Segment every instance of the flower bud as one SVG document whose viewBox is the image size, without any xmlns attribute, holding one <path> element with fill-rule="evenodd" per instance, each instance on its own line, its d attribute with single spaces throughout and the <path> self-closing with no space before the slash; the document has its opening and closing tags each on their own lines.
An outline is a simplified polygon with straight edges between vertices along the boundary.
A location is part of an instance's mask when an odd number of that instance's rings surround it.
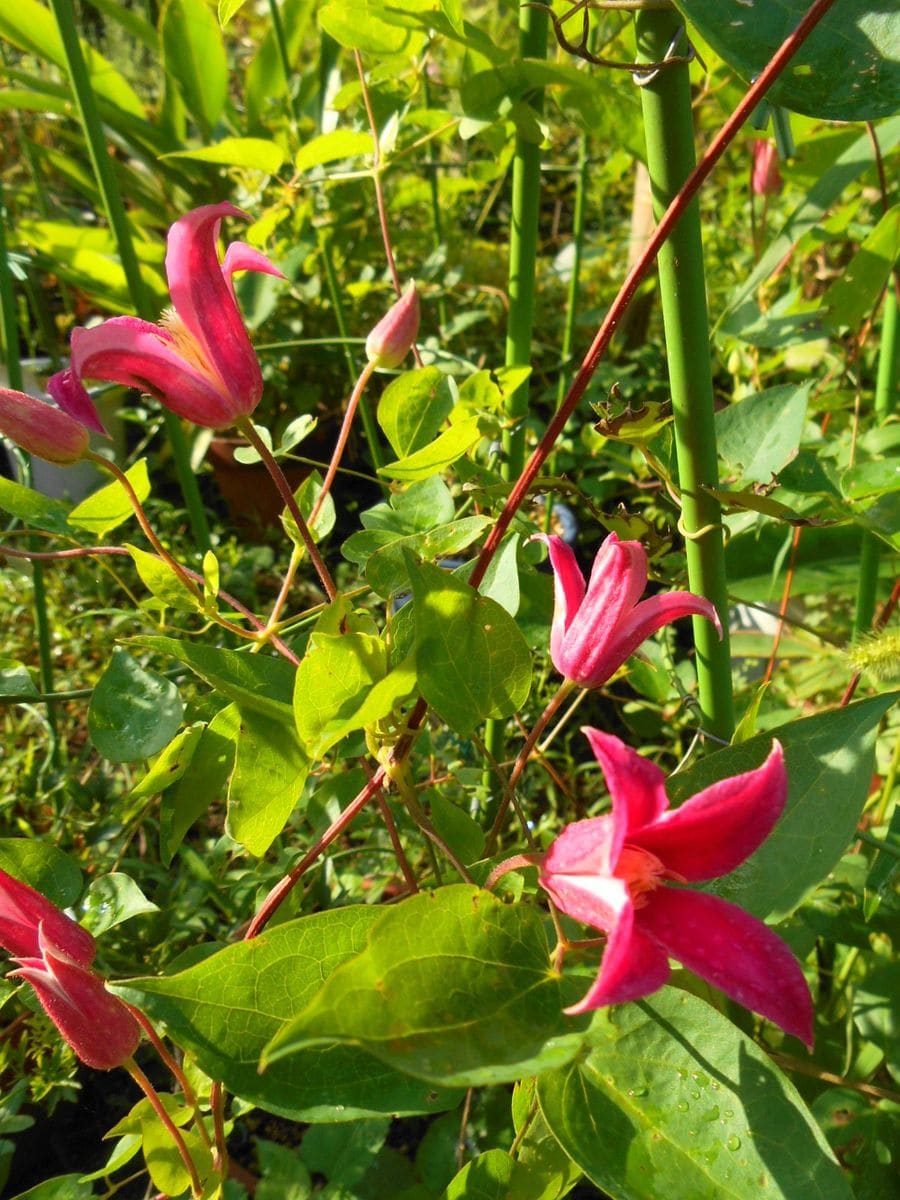
<svg viewBox="0 0 900 1200">
<path fill-rule="evenodd" d="M 26 451 L 49 462 L 65 465 L 73 464 L 83 458 L 89 446 L 88 433 L 78 421 L 64 412 L 21 392 L 6 388 L 0 388 L 0 432 Z"/>
<path fill-rule="evenodd" d="M 400 365 L 415 342 L 419 327 L 420 315 L 419 301 L 415 283 L 411 282 L 403 295 L 371 331 L 366 341 L 365 348 L 368 360 L 380 368 L 391 369 Z"/>
<path fill-rule="evenodd" d="M 93 936 L 33 888 L 0 869 L 0 946 L 18 959 L 38 957 L 40 953 L 39 928 L 43 928 L 50 940 L 72 960 L 84 968 L 90 966 L 96 956 Z"/>
<path fill-rule="evenodd" d="M 756 139 L 753 143 L 752 153 L 753 159 L 751 182 L 752 191 L 758 195 L 767 195 L 776 194 L 781 191 L 783 184 L 779 168 L 777 145 L 765 139 Z"/>
</svg>

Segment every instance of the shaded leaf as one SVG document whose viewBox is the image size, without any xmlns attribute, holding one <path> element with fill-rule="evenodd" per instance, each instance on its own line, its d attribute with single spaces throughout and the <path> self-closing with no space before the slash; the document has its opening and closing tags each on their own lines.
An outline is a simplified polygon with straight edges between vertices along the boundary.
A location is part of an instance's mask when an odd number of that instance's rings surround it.
<svg viewBox="0 0 900 1200">
<path fill-rule="evenodd" d="M 131 762 L 154 755 L 170 742 L 179 728 L 183 717 L 183 704 L 175 685 L 163 677 L 145 668 L 121 648 L 116 648 L 106 669 L 94 689 L 88 715 L 88 727 L 92 741 L 101 755 L 115 762 Z"/>
</svg>

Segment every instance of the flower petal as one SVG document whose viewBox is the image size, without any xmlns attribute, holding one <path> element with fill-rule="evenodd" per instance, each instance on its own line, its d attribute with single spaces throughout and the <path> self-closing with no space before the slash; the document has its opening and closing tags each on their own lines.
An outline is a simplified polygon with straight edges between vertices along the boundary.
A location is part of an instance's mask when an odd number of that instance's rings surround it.
<svg viewBox="0 0 900 1200">
<path fill-rule="evenodd" d="M 250 271 L 267 274 L 282 279 L 287 279 L 284 274 L 265 254 L 246 243 L 237 241 L 229 244 L 220 270 L 229 282 L 233 274 L 239 271 Z"/>
<path fill-rule="evenodd" d="M 71 368 L 52 375 L 46 384 L 46 390 L 62 411 L 85 427 L 105 436 L 109 436 L 99 417 L 95 406 L 89 395 Z"/>
<path fill-rule="evenodd" d="M 621 542 L 615 534 L 609 534 L 597 554 L 584 598 L 568 626 L 562 650 L 566 665 L 564 673 L 586 687 L 598 687 L 607 681 L 624 662 L 633 649 L 622 649 L 620 631 L 623 624 L 628 622 L 636 601 L 646 585 L 646 555 L 638 542 Z"/>
<path fill-rule="evenodd" d="M 656 855 L 669 870 L 676 872 L 689 882 L 712 879 L 728 873 L 748 858 L 770 834 L 784 809 L 788 785 L 781 746 L 775 741 L 770 754 L 759 768 L 715 783 L 689 799 L 678 808 L 664 813 L 651 824 L 629 835 L 634 844 Z"/>
<path fill-rule="evenodd" d="M 641 756 L 614 736 L 589 727 L 583 727 L 582 731 L 586 736 L 601 768 L 612 800 L 614 828 L 611 862 L 614 868 L 626 838 L 630 841 L 633 831 L 653 822 L 668 808 L 669 802 L 664 786 L 665 776 L 661 769 L 648 759 Z"/>
<path fill-rule="evenodd" d="M 166 270 L 173 305 L 183 324 L 201 348 L 205 359 L 220 378 L 222 390 L 232 398 L 232 412 L 227 424 L 253 411 L 262 393 L 262 380 L 259 365 L 234 297 L 230 281 L 218 260 L 217 239 L 221 219 L 226 216 L 247 217 L 242 211 L 227 202 L 197 208 L 175 222 L 168 232 Z M 233 259 L 229 271 L 236 269 Z"/>
<path fill-rule="evenodd" d="M 554 574 L 554 610 L 551 631 L 551 659 L 558 670 L 565 675 L 566 671 L 562 665 L 565 633 L 572 621 L 585 594 L 585 582 L 573 551 L 561 538 L 555 535 L 536 534 L 533 539 L 545 542 L 548 548 L 550 561 Z"/>
<path fill-rule="evenodd" d="M 131 317 L 111 318 L 94 328 L 73 330 L 71 342 L 72 368 L 75 375 L 106 380 L 145 391 L 158 397 L 171 411 L 199 425 L 217 429 L 234 422 L 234 403 L 221 389 L 219 383 L 177 352 L 172 337 L 156 325 Z"/>
<path fill-rule="evenodd" d="M 722 633 L 721 623 L 713 605 L 707 599 L 689 592 L 669 592 L 656 595 L 638 604 L 626 614 L 612 631 L 603 656 L 618 665 L 624 662 L 648 637 L 668 623 L 689 615 L 703 616 L 714 624 L 721 639 Z M 602 670 L 598 662 L 597 671 Z"/>
<path fill-rule="evenodd" d="M 582 1000 L 563 1011 L 570 1015 L 577 1015 L 607 1005 L 639 999 L 657 990 L 667 982 L 670 972 L 666 951 L 653 939 L 644 935 L 638 926 L 633 907 L 629 902 L 623 909 L 618 922 L 609 937 L 597 979 Z"/>
<path fill-rule="evenodd" d="M 81 966 L 88 967 L 95 957 L 96 949 L 93 936 L 33 888 L 0 869 L 0 945 L 16 958 L 30 958 L 40 954 L 39 931 L 42 927 L 52 942 Z"/>
<path fill-rule="evenodd" d="M 713 895 L 666 887 L 655 892 L 646 906 L 637 913 L 637 924 L 686 967 L 704 978 L 734 1000 L 766 1018 L 811 1047 L 813 1042 L 811 997 L 801 967 L 785 943 L 764 924 L 737 907 Z"/>
<path fill-rule="evenodd" d="M 626 882 L 613 877 L 609 863 L 612 823 L 608 816 L 573 823 L 568 826 L 552 844 L 541 862 L 539 884 L 548 892 L 558 909 L 574 919 L 606 932 L 614 927 L 623 908 L 631 903 Z"/>
</svg>

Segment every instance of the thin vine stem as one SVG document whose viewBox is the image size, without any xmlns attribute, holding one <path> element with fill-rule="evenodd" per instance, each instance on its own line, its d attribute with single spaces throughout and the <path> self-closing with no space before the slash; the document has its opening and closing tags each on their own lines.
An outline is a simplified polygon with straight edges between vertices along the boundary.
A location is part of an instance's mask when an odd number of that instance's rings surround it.
<svg viewBox="0 0 900 1200">
<path fill-rule="evenodd" d="M 144 1093 L 161 1123 L 166 1129 L 175 1144 L 189 1177 L 193 1196 L 199 1199 L 203 1190 L 196 1166 L 192 1159 L 180 1130 L 175 1125 L 150 1081 L 133 1059 L 128 1059 L 123 1065 Z"/>
</svg>

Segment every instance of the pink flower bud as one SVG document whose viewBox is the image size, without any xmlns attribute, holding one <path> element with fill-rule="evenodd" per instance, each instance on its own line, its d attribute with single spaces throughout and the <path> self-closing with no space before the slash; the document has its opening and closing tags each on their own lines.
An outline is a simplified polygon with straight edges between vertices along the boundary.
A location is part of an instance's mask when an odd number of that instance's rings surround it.
<svg viewBox="0 0 900 1200">
<path fill-rule="evenodd" d="M 73 961 L 83 967 L 89 967 L 95 956 L 95 944 L 92 935 L 33 888 L 0 869 L 0 945 L 16 958 L 25 959 L 40 956 L 39 929 L 42 925 L 46 936 Z"/>
<path fill-rule="evenodd" d="M 764 139 L 755 139 L 752 148 L 753 161 L 751 181 L 752 192 L 758 195 L 767 195 L 776 194 L 781 191 L 783 184 L 779 169 L 778 152 L 774 143 Z"/>
<path fill-rule="evenodd" d="M 0 388 L 0 432 L 26 451 L 50 462 L 65 465 L 72 464 L 82 459 L 88 448 L 89 440 L 87 431 L 76 419 L 64 412 L 21 392 L 6 388 Z"/>
<path fill-rule="evenodd" d="M 366 341 L 365 348 L 368 360 L 380 368 L 392 369 L 400 365 L 415 342 L 419 327 L 420 315 L 419 299 L 415 285 L 412 281 L 403 295 L 371 331 Z"/>
<path fill-rule="evenodd" d="M 141 1032 L 139 1025 L 122 1001 L 107 991 L 101 978 L 74 960 L 52 941 L 42 921 L 38 931 L 38 955 L 18 959 L 19 967 L 9 975 L 24 979 L 32 985 L 42 1006 L 66 1041 L 85 1064 L 96 1069 L 107 1070 L 122 1065 L 134 1052 L 140 1040 Z"/>
</svg>

